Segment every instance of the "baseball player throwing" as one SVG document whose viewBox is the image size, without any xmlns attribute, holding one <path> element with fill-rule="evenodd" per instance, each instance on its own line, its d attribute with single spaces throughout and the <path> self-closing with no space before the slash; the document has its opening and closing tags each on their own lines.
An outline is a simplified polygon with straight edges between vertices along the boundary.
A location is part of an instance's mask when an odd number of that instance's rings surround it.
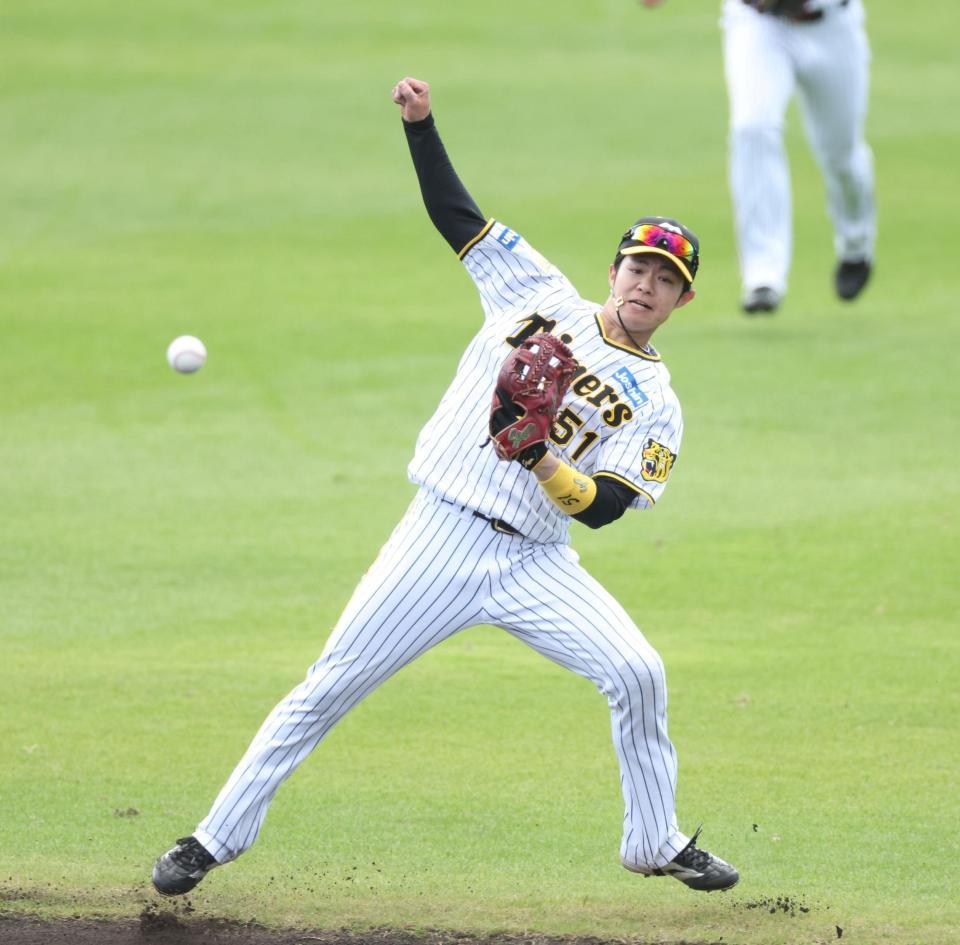
<svg viewBox="0 0 960 945">
<path fill-rule="evenodd" d="M 661 659 L 621 606 L 582 566 L 567 541 L 571 518 L 595 528 L 610 524 L 628 509 L 649 509 L 666 489 L 683 433 L 680 408 L 667 370 L 650 340 L 657 328 L 691 299 L 700 256 L 697 237 L 673 219 L 643 217 L 623 234 L 608 273 L 610 297 L 601 305 L 583 299 L 567 279 L 515 232 L 496 220 L 485 219 L 453 170 L 435 126 L 427 83 L 406 77 L 393 90 L 429 217 L 463 262 L 479 291 L 484 317 L 438 407 L 418 437 L 408 475 L 420 488 L 405 515 L 356 589 L 319 659 L 301 683 L 273 709 L 197 829 L 156 860 L 152 883 L 164 895 L 179 895 L 193 888 L 212 868 L 233 860 L 254 843 L 276 790 L 347 712 L 403 666 L 463 628 L 482 623 L 501 627 L 544 656 L 592 681 L 608 701 L 625 805 L 620 861 L 629 870 L 648 875 L 671 875 L 696 890 L 724 890 L 739 881 L 738 871 L 679 830 L 675 809 L 677 758 L 667 733 L 665 674 Z"/>
<path fill-rule="evenodd" d="M 839 298 L 850 301 L 859 295 L 871 275 L 876 235 L 876 217 L 872 155 L 863 135 L 867 111 L 870 54 L 861 0 L 724 0 L 722 12 L 724 63 L 730 110 L 729 173 L 743 288 L 742 307 L 749 314 L 773 313 L 786 293 L 792 246 L 792 212 L 789 170 L 783 136 L 787 108 L 794 91 L 798 92 L 807 136 L 825 179 L 836 260 L 833 285 Z M 664 0 L 641 0 L 647 6 L 659 6 Z"/>
</svg>

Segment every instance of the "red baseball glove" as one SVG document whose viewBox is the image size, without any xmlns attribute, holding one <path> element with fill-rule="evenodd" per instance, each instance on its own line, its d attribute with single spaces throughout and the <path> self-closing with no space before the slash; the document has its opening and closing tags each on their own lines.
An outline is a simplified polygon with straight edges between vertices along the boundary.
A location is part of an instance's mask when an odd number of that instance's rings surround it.
<svg viewBox="0 0 960 945">
<path fill-rule="evenodd" d="M 497 455 L 504 460 L 516 460 L 531 469 L 546 453 L 545 441 L 549 438 L 551 425 L 577 368 L 577 363 L 570 349 L 556 337 L 548 333 L 539 333 L 520 344 L 505 360 L 499 373 L 491 407 L 489 425 L 492 443 Z"/>
</svg>

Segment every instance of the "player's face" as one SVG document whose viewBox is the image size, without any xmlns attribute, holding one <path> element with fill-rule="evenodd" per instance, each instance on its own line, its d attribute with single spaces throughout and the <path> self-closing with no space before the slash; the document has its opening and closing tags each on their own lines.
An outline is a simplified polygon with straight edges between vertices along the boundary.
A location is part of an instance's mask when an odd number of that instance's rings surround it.
<svg viewBox="0 0 960 945">
<path fill-rule="evenodd" d="M 685 282 L 678 269 L 666 258 L 655 254 L 638 254 L 624 257 L 618 269 L 610 268 L 610 278 L 613 297 L 622 297 L 624 301 L 620 309 L 620 316 L 631 331 L 651 332 L 668 319 L 673 310 L 686 304 L 694 297 L 693 290 L 684 292 Z"/>
</svg>

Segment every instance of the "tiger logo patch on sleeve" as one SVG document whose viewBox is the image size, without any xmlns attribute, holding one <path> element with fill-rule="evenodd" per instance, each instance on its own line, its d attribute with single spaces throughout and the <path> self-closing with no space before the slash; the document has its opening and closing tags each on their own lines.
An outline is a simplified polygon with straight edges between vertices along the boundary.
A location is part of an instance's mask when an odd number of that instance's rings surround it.
<svg viewBox="0 0 960 945">
<path fill-rule="evenodd" d="M 676 454 L 671 452 L 668 448 L 649 437 L 642 453 L 642 475 L 645 480 L 660 483 L 666 482 L 676 459 Z"/>
</svg>

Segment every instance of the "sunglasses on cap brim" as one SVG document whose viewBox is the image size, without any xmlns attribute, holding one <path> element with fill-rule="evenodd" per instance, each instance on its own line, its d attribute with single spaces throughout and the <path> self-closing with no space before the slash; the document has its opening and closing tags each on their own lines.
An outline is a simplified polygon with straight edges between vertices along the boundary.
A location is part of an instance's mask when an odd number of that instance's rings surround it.
<svg viewBox="0 0 960 945">
<path fill-rule="evenodd" d="M 672 261 L 688 281 L 692 282 L 698 266 L 698 252 L 693 243 L 682 234 L 662 227 L 656 224 L 645 223 L 634 226 L 623 235 L 621 242 L 631 241 L 640 245 L 623 246 L 619 249 L 620 255 L 635 255 L 643 253 L 654 253 L 662 255 Z"/>
<path fill-rule="evenodd" d="M 655 224 L 648 223 L 634 226 L 624 234 L 622 241 L 628 240 L 642 244 L 646 247 L 665 250 L 672 255 L 692 263 L 696 259 L 697 251 L 692 242 L 681 233 L 667 229 Z M 628 247 L 620 251 L 626 253 L 633 247 Z"/>
</svg>

